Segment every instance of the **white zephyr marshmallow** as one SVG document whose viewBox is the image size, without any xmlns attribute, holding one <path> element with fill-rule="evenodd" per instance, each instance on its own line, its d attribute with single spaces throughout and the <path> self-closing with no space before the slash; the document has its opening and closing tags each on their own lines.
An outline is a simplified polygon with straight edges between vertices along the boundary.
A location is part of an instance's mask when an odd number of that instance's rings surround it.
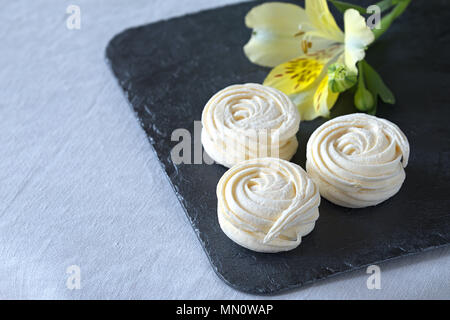
<svg viewBox="0 0 450 320">
<path fill-rule="evenodd" d="M 208 155 L 217 162 L 225 166 L 230 167 L 243 160 L 265 157 L 274 157 L 289 160 L 296 152 L 298 145 L 296 134 L 299 130 L 300 116 L 296 107 L 284 93 L 276 89 L 258 84 L 232 85 L 218 92 L 207 102 L 202 114 L 202 127 L 201 141 Z"/>
<path fill-rule="evenodd" d="M 218 217 L 221 228 L 228 237 L 238 244 L 248 249 L 260 252 L 274 252 L 287 251 L 295 248 L 301 243 L 301 238 L 312 231 L 319 216 L 320 195 L 317 186 L 301 167 L 293 163 L 277 158 L 259 158 L 241 162 L 229 169 L 221 178 L 217 186 L 218 208 Z"/>
<path fill-rule="evenodd" d="M 361 113 L 356 113 L 335 118 L 326 122 L 314 131 L 307 144 L 307 172 L 319 187 L 320 193 L 326 199 L 338 205 L 351 208 L 359 208 L 376 205 L 395 195 L 401 187 L 405 179 L 405 173 L 404 169 L 407 165 L 410 151 L 408 140 L 399 127 L 387 120 Z"/>
</svg>

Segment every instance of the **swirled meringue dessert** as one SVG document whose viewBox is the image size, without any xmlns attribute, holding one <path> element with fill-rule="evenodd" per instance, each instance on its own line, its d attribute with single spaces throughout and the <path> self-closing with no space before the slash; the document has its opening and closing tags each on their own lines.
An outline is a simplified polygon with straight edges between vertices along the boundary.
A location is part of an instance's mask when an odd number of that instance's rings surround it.
<svg viewBox="0 0 450 320">
<path fill-rule="evenodd" d="M 221 178 L 217 186 L 218 208 L 218 217 L 220 225 L 223 231 L 231 240 L 244 247 L 254 251 L 271 253 L 290 250 L 295 248 L 301 243 L 301 238 L 312 231 L 319 216 L 320 197 L 318 188 L 314 182 L 300 166 L 278 158 L 259 158 L 241 162 L 229 169 Z"/>
<path fill-rule="evenodd" d="M 232 85 L 218 92 L 207 102 L 202 114 L 202 129 L 201 140 L 207 154 L 218 163 L 230 167 L 243 160 L 265 157 L 274 157 L 289 160 L 296 152 L 298 145 L 296 134 L 299 129 L 300 117 L 298 110 L 288 97 L 279 90 L 258 84 Z"/>
<path fill-rule="evenodd" d="M 317 184 L 321 195 L 328 200 L 338 205 L 351 208 L 359 208 L 376 205 L 395 195 L 401 187 L 405 179 L 405 173 L 404 169 L 407 165 L 410 151 L 408 140 L 398 126 L 387 120 L 360 113 L 337 117 L 326 122 L 314 131 L 307 144 L 307 159 L 306 168 L 308 173 Z"/>
</svg>

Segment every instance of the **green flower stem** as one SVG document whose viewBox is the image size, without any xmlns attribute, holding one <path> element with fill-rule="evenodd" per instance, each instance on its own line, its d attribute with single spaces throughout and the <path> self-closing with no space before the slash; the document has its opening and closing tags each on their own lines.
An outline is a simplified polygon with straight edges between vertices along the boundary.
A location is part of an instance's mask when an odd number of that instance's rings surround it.
<svg viewBox="0 0 450 320">
<path fill-rule="evenodd" d="M 373 32 L 375 36 L 375 39 L 377 39 L 388 30 L 391 25 L 395 19 L 399 17 L 406 9 L 410 3 L 412 1 L 410 0 L 396 0 L 397 3 L 393 10 L 382 18 L 380 24 L 381 24 L 380 29 L 373 29 Z"/>
<path fill-rule="evenodd" d="M 360 61 L 358 64 L 359 75 L 358 80 L 358 87 L 354 96 L 354 103 L 356 108 L 361 111 L 367 111 L 371 110 L 374 106 L 375 103 L 374 98 L 369 90 L 367 90 L 364 81 L 364 76 L 363 65 Z"/>
<path fill-rule="evenodd" d="M 382 0 L 375 4 L 379 7 L 380 7 L 381 12 L 383 12 L 389 9 L 403 0 Z"/>
<path fill-rule="evenodd" d="M 354 9 L 358 11 L 361 15 L 367 14 L 366 10 L 367 9 L 361 6 L 336 0 L 327 0 L 330 2 L 342 13 L 343 13 L 348 9 Z M 381 12 L 383 12 L 389 9 L 398 3 L 405 0 L 382 0 L 375 4 L 376 5 L 381 8 Z"/>
</svg>

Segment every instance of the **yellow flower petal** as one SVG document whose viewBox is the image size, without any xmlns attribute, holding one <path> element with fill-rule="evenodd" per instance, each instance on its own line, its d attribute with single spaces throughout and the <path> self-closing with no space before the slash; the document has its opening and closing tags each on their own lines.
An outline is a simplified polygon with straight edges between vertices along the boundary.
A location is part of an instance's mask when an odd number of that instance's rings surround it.
<svg viewBox="0 0 450 320">
<path fill-rule="evenodd" d="M 269 86 L 273 87 L 283 92 L 288 95 L 304 90 L 316 80 L 321 73 L 324 67 L 324 63 L 318 60 L 302 58 L 298 58 L 276 66 L 269 74 L 266 78 L 263 84 Z"/>
<path fill-rule="evenodd" d="M 305 7 L 308 18 L 310 22 L 309 27 L 314 31 L 308 31 L 308 35 L 324 38 L 336 42 L 344 43 L 344 34 L 338 26 L 334 18 L 329 10 L 326 0 L 306 0 Z"/>
<path fill-rule="evenodd" d="M 294 58 L 302 54 L 301 40 L 297 37 L 304 32 L 299 30 L 299 26 L 308 20 L 305 10 L 298 6 L 291 4 L 274 2 L 272 3 L 267 3 L 254 7 L 247 15 L 245 19 L 247 27 L 255 29 L 249 42 L 244 47 L 244 51 L 250 61 L 259 65 L 273 67 L 281 63 Z"/>
<path fill-rule="evenodd" d="M 327 117 L 329 116 L 329 111 L 334 105 L 338 98 L 339 94 L 331 92 L 331 91 L 328 87 L 328 77 L 324 74 L 317 79 L 315 83 L 305 90 L 289 95 L 289 97 L 297 107 L 301 116 L 302 121 L 307 121 L 312 120 L 320 116 Z"/>
<path fill-rule="evenodd" d="M 318 87 L 314 95 L 313 102 L 314 107 L 314 111 L 319 115 L 325 117 L 329 117 L 329 111 L 334 105 L 340 93 L 335 93 L 330 90 L 328 86 L 328 75 L 323 78 Z"/>
<path fill-rule="evenodd" d="M 365 50 L 368 45 L 373 42 L 375 38 L 373 33 L 367 25 L 363 16 L 355 9 L 347 9 L 344 14 L 345 38 L 345 64 L 350 71 L 357 72 L 356 63 L 365 58 Z"/>
<path fill-rule="evenodd" d="M 319 116 L 314 110 L 313 101 L 315 90 L 318 86 L 315 86 L 308 89 L 295 94 L 289 95 L 289 97 L 297 107 L 299 111 L 302 120 L 311 120 Z"/>
</svg>

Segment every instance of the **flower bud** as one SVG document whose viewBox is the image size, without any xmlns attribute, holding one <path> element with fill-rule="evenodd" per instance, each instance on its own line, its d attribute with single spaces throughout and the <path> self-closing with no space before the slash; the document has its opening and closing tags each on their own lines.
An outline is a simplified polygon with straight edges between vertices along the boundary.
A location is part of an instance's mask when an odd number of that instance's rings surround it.
<svg viewBox="0 0 450 320">
<path fill-rule="evenodd" d="M 370 91 L 366 89 L 366 88 L 362 86 L 358 86 L 358 88 L 354 96 L 354 103 L 357 109 L 361 111 L 368 111 L 372 109 L 374 105 L 374 99 Z"/>
<path fill-rule="evenodd" d="M 357 80 L 357 74 L 349 70 L 344 64 L 340 63 L 335 63 L 330 65 L 328 69 L 328 76 L 329 80 L 328 84 L 330 89 L 335 93 L 342 92 L 350 88 L 356 84 Z"/>
</svg>

